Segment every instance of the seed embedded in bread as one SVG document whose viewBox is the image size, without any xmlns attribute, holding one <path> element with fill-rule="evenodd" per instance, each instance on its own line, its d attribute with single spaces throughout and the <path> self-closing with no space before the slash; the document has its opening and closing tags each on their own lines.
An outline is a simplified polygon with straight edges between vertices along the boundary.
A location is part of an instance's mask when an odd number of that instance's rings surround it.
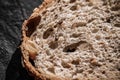
<svg viewBox="0 0 120 80">
<path fill-rule="evenodd" d="M 42 68 L 43 72 L 46 74 L 53 74 L 57 76 L 59 76 L 63 78 L 67 78 L 69 80 L 84 80 L 88 79 L 93 80 L 99 80 L 103 79 L 108 80 L 119 80 L 120 78 L 119 76 L 120 72 L 118 62 L 120 61 L 119 57 L 120 49 L 119 51 L 120 39 L 120 30 L 119 26 L 120 18 L 117 14 L 118 14 L 118 7 L 114 7 L 116 6 L 112 3 L 115 3 L 115 0 L 109 1 L 107 0 L 108 2 L 101 0 L 54 0 L 52 4 L 47 7 L 41 12 L 40 13 L 40 18 L 39 18 L 41 22 L 37 21 L 38 26 L 34 25 L 35 29 L 34 33 L 27 34 L 27 36 L 30 36 L 30 40 L 35 43 L 38 49 L 34 49 L 37 48 L 33 46 L 31 48 L 31 43 L 28 46 L 29 50 L 26 48 L 30 52 L 30 57 L 34 55 L 31 53 L 39 53 L 33 57 L 32 58 L 38 71 L 42 70 L 38 68 Z M 27 25 L 28 29 L 33 26 L 31 22 L 31 25 Z M 35 23 L 36 19 L 32 22 Z M 30 24 L 29 21 L 28 24 Z M 113 18 L 110 17 L 112 16 Z"/>
</svg>

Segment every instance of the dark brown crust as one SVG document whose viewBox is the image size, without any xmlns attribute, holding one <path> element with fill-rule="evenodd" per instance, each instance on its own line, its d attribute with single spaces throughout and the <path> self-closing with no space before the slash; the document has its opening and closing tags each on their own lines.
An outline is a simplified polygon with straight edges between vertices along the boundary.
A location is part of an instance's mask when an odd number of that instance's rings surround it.
<svg viewBox="0 0 120 80">
<path fill-rule="evenodd" d="M 38 72 L 38 70 L 33 66 L 29 60 L 30 55 L 29 57 L 30 52 L 31 51 L 29 51 L 25 48 L 26 46 L 24 45 L 28 45 L 28 41 L 30 36 L 32 32 L 35 32 L 30 30 L 35 29 L 36 25 L 37 25 L 39 24 L 35 24 L 35 26 L 31 27 L 29 27 L 33 29 L 28 29 L 27 31 L 27 28 L 29 28 L 28 26 L 32 19 L 33 20 L 37 20 L 37 22 L 41 21 L 33 18 L 39 17 L 40 19 L 39 15 L 40 17 L 40 13 L 42 13 L 46 8 L 47 7 L 56 1 L 54 0 L 43 0 L 45 1 L 41 4 L 43 5 L 41 5 L 37 8 L 35 8 L 31 16 L 26 20 L 24 22 L 22 26 L 22 41 L 23 39 L 21 46 L 19 47 L 21 47 L 23 62 L 25 67 L 31 75 L 35 77 L 35 80 L 69 80 L 71 79 L 67 79 L 61 78 L 53 74 L 51 75 L 52 74 L 41 73 L 43 72 Z"/>
</svg>

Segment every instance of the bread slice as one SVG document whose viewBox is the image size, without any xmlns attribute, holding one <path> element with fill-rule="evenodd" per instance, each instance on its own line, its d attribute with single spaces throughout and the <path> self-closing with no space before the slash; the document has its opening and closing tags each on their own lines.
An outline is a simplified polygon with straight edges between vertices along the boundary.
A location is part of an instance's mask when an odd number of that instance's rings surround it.
<svg viewBox="0 0 120 80">
<path fill-rule="evenodd" d="M 26 69 L 34 76 L 36 80 L 120 80 L 120 18 L 119 9 L 120 7 L 119 0 L 65 0 L 45 0 L 39 7 L 35 9 L 33 13 L 28 20 L 25 20 L 22 27 L 23 41 L 21 45 L 21 48 L 23 57 L 23 61 Z"/>
</svg>

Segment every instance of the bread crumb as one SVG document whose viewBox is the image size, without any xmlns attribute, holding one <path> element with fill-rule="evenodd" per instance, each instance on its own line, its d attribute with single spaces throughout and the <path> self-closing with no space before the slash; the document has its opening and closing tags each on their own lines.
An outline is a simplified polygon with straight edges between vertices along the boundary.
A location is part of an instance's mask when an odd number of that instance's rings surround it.
<svg viewBox="0 0 120 80">
<path fill-rule="evenodd" d="M 41 17 L 41 21 L 38 26 L 36 32 L 35 30 L 35 34 L 31 35 L 31 40 L 37 44 L 37 46 L 38 50 L 34 49 L 34 47 L 30 48 L 30 52 L 37 52 L 37 50 L 39 54 L 36 57 L 34 61 L 36 66 L 39 71 L 41 67 L 45 73 L 49 73 L 54 74 L 58 76 L 68 78 L 72 80 L 100 80 L 105 79 L 112 80 L 118 80 L 119 78 L 119 70 L 120 72 L 119 66 L 117 62 L 119 62 L 119 43 L 120 45 L 119 36 L 120 28 L 118 27 L 119 25 L 118 7 L 115 7 L 117 2 L 115 1 L 117 0 L 108 0 L 106 1 L 100 0 L 57 0 L 58 2 L 46 8 L 44 12 L 40 13 Z M 29 48 L 29 44 L 28 47 L 26 48 Z"/>
</svg>

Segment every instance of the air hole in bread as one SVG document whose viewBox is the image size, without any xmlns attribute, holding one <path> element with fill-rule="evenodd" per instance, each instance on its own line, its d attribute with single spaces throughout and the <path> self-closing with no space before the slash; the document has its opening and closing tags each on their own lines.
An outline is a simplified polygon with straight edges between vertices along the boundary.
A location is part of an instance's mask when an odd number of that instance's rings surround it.
<svg viewBox="0 0 120 80">
<path fill-rule="evenodd" d="M 60 1 L 61 0 L 58 0 L 58 4 Z"/>
<path fill-rule="evenodd" d="M 43 26 L 43 24 L 40 24 L 38 27 L 38 29 L 41 29 Z"/>
<path fill-rule="evenodd" d="M 63 22 L 63 19 L 61 19 L 58 23 L 60 26 Z"/>
<path fill-rule="evenodd" d="M 51 80 L 53 79 L 47 78 L 45 79 L 47 80 Z M 41 79 L 40 78 L 40 80 L 41 80 Z"/>
<path fill-rule="evenodd" d="M 94 18 L 90 19 L 89 18 L 88 23 L 90 23 L 96 19 Z"/>
<path fill-rule="evenodd" d="M 53 73 L 55 73 L 55 69 L 54 66 L 50 68 L 48 68 L 48 72 L 49 71 Z"/>
<path fill-rule="evenodd" d="M 78 23 L 73 23 L 72 26 L 72 28 L 76 28 L 81 26 L 85 26 L 86 24 L 86 22 L 76 22 Z"/>
<path fill-rule="evenodd" d="M 70 0 L 70 3 L 72 3 L 76 2 L 76 0 Z"/>
<path fill-rule="evenodd" d="M 115 23 L 117 24 L 113 24 L 115 25 L 113 26 L 120 27 L 120 23 Z"/>
<path fill-rule="evenodd" d="M 63 60 L 61 64 L 64 68 L 70 68 L 72 66 L 68 63 L 65 63 Z"/>
<path fill-rule="evenodd" d="M 45 16 L 44 18 L 43 16 L 43 20 L 46 20 Z"/>
<path fill-rule="evenodd" d="M 74 33 L 69 37 L 74 37 L 75 38 L 80 37 L 81 34 L 79 33 Z"/>
<path fill-rule="evenodd" d="M 76 59 L 72 61 L 72 64 L 77 65 L 80 63 L 80 59 Z"/>
<path fill-rule="evenodd" d="M 120 10 L 120 5 L 115 5 L 117 6 L 113 6 L 111 9 L 112 11 L 116 11 Z"/>
<path fill-rule="evenodd" d="M 79 41 L 81 42 L 74 43 L 67 46 L 63 49 L 63 52 L 75 52 L 79 45 L 80 49 L 84 50 L 85 49 L 91 48 L 92 50 L 92 46 L 85 41 Z"/>
<path fill-rule="evenodd" d="M 73 11 L 78 9 L 77 5 L 75 5 L 73 6 L 69 9 Z"/>
<path fill-rule="evenodd" d="M 78 78 L 74 78 L 76 79 L 72 79 L 75 80 L 80 80 Z"/>
<path fill-rule="evenodd" d="M 35 63 L 34 62 L 30 57 L 29 60 L 34 67 L 35 65 Z"/>
<path fill-rule="evenodd" d="M 59 10 L 62 11 L 63 10 L 62 7 L 59 7 Z"/>
<path fill-rule="evenodd" d="M 47 10 L 46 10 L 42 12 L 43 15 L 47 13 Z"/>
<path fill-rule="evenodd" d="M 100 40 L 101 38 L 101 36 L 99 35 L 97 35 L 95 36 L 96 40 Z"/>
<path fill-rule="evenodd" d="M 59 28 L 63 26 L 61 25 L 63 22 L 63 20 L 60 20 L 59 23 L 58 21 L 56 25 L 54 25 L 54 28 L 58 27 Z"/>
<path fill-rule="evenodd" d="M 106 18 L 106 22 L 110 23 L 111 21 L 111 20 L 115 17 L 111 16 Z"/>
<path fill-rule="evenodd" d="M 68 46 L 64 48 L 63 52 L 74 52 L 76 49 L 76 47 L 72 47 Z"/>
<path fill-rule="evenodd" d="M 54 17 L 56 20 L 58 17 L 58 15 L 56 13 Z"/>
<path fill-rule="evenodd" d="M 54 30 L 53 28 L 48 28 L 43 34 L 43 39 L 47 39 L 52 33 Z"/>
<path fill-rule="evenodd" d="M 102 74 L 105 74 L 106 72 L 107 71 L 102 71 Z"/>
<path fill-rule="evenodd" d="M 64 35 L 62 34 L 64 33 L 59 33 L 58 37 L 59 35 L 59 37 Z"/>
<path fill-rule="evenodd" d="M 99 63 L 100 62 L 95 59 L 93 57 L 90 61 L 91 65 L 95 66 L 99 66 L 100 68 L 101 64 Z"/>
<path fill-rule="evenodd" d="M 56 41 L 51 41 L 49 44 L 49 48 L 54 49 L 56 49 L 58 46 L 58 42 Z"/>
<path fill-rule="evenodd" d="M 79 68 L 75 71 L 78 73 L 82 73 L 84 70 L 80 68 Z"/>
<path fill-rule="evenodd" d="M 93 71 L 94 70 L 91 69 L 87 70 L 89 74 L 93 73 Z"/>
<path fill-rule="evenodd" d="M 51 12 L 54 12 L 55 9 L 52 9 Z"/>
<path fill-rule="evenodd" d="M 100 30 L 96 28 L 92 30 L 92 33 L 96 33 Z"/>
<path fill-rule="evenodd" d="M 118 62 L 115 67 L 116 67 L 117 70 L 120 71 L 120 63 Z"/>
<path fill-rule="evenodd" d="M 67 46 L 63 49 L 63 52 L 75 52 L 77 48 L 79 45 L 79 43 L 74 43 L 72 44 L 71 44 Z"/>
<path fill-rule="evenodd" d="M 27 28 L 26 34 L 29 38 L 30 37 L 34 31 L 35 31 L 37 26 L 40 22 L 41 20 L 41 16 L 37 16 L 33 18 L 32 18 L 29 20 L 28 21 L 26 25 L 28 29 Z"/>
</svg>

